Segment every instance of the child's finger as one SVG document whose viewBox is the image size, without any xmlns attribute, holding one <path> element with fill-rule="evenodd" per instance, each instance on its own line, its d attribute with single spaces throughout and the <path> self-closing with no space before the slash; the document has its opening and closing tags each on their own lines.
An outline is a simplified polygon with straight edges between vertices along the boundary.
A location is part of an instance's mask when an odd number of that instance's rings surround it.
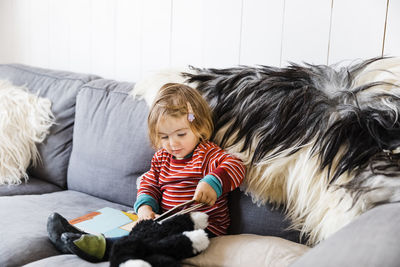
<svg viewBox="0 0 400 267">
<path fill-rule="evenodd" d="M 194 196 L 193 195 L 193 200 L 195 200 L 197 202 L 202 202 L 202 200 L 203 194 L 201 190 L 196 189 Z"/>
</svg>

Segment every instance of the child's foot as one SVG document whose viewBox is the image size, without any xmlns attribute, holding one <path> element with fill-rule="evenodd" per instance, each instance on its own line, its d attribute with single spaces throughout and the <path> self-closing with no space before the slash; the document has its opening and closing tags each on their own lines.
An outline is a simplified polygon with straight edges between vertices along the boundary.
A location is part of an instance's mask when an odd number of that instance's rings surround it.
<svg viewBox="0 0 400 267">
<path fill-rule="evenodd" d="M 102 235 L 81 234 L 71 233 L 63 233 L 61 236 L 61 240 L 66 248 L 72 253 L 87 261 L 96 263 L 102 261 L 104 257 L 106 249 L 106 238 Z"/>
<path fill-rule="evenodd" d="M 53 213 L 48 217 L 47 224 L 47 228 L 48 236 L 51 241 L 57 249 L 61 252 L 65 254 L 69 254 L 70 253 L 68 249 L 66 248 L 61 240 L 61 237 L 62 233 L 67 232 L 83 234 L 87 234 L 86 233 L 80 230 L 69 223 L 64 217 L 57 213 Z"/>
</svg>

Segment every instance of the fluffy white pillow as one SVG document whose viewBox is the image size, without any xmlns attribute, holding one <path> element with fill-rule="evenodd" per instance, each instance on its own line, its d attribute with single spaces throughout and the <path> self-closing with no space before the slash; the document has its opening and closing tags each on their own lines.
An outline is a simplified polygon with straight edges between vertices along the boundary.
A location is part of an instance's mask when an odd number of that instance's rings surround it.
<svg viewBox="0 0 400 267">
<path fill-rule="evenodd" d="M 41 98 L 33 94 L 28 92 L 26 88 L 14 86 L 10 82 L 6 81 L 0 80 L 0 185 L 9 184 L 20 184 L 24 178 L 26 181 L 28 178 L 26 171 L 31 162 L 34 166 L 41 160 L 35 143 L 43 142 L 51 126 L 54 122 L 54 117 L 51 111 L 51 102 L 49 99 Z"/>
<path fill-rule="evenodd" d="M 230 235 L 211 238 L 209 247 L 202 253 L 194 257 L 186 259 L 182 261 L 182 266 L 187 267 L 195 266 L 198 267 L 259 267 L 267 266 L 274 267 L 287 267 L 306 252 L 309 250 L 309 247 L 277 237 L 269 236 L 264 236 L 249 234 L 241 234 L 239 235 Z"/>
</svg>

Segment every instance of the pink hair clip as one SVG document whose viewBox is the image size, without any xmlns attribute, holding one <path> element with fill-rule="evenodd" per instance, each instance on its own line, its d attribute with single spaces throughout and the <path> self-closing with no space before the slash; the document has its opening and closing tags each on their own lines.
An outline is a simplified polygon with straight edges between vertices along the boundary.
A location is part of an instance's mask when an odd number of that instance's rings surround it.
<svg viewBox="0 0 400 267">
<path fill-rule="evenodd" d="M 188 113 L 188 117 L 187 118 L 189 122 L 193 122 L 195 118 L 194 114 L 192 113 Z"/>
</svg>

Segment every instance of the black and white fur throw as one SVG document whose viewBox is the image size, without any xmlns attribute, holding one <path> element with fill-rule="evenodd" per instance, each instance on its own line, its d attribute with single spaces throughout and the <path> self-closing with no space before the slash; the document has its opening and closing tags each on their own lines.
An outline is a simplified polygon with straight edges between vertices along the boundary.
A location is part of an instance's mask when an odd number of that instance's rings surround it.
<svg viewBox="0 0 400 267">
<path fill-rule="evenodd" d="M 164 74 L 154 76 L 152 81 L 136 84 L 133 95 L 143 95 L 148 102 L 161 85 L 167 82 L 183 82 L 198 89 L 210 104 L 214 112 L 215 134 L 213 140 L 231 153 L 242 159 L 247 168 L 243 189 L 252 196 L 254 202 L 261 204 L 268 202 L 285 206 L 287 215 L 292 220 L 292 227 L 308 237 L 308 245 L 314 245 L 329 236 L 364 212 L 378 204 L 400 201 L 400 123 L 399 119 L 400 101 L 400 58 L 374 58 L 343 67 L 322 65 L 296 64 L 283 68 L 263 66 L 254 67 L 242 66 L 224 69 L 205 69 L 195 68 L 169 76 Z"/>
</svg>

